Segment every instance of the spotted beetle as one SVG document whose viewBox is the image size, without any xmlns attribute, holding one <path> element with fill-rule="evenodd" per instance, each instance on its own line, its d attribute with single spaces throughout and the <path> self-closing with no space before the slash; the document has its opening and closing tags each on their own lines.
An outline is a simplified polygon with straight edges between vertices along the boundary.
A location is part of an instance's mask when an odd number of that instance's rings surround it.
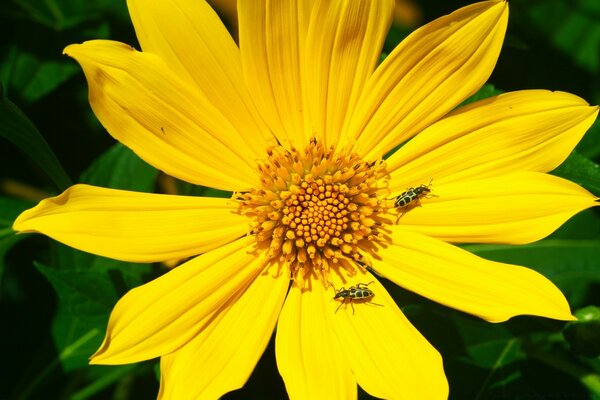
<svg viewBox="0 0 600 400">
<path fill-rule="evenodd" d="M 336 293 L 333 299 L 343 298 L 340 304 L 336 309 L 335 314 L 342 305 L 346 303 L 346 299 L 350 299 L 348 301 L 351 305 L 354 314 L 353 300 L 364 300 L 372 298 L 374 296 L 374 292 L 367 286 L 375 282 L 372 281 L 366 284 L 362 283 L 358 283 L 356 286 L 352 286 L 348 289 L 343 287 L 339 290 L 335 288 L 333 284 L 329 282 L 332 287 L 336 292 Z M 381 306 L 380 304 L 374 303 L 370 303 L 374 305 Z"/>
<path fill-rule="evenodd" d="M 397 208 L 404 207 L 403 211 L 398 217 L 396 223 L 402 216 L 407 210 L 411 203 L 415 204 L 420 205 L 420 199 L 424 197 L 435 196 L 431 192 L 430 186 L 432 181 L 427 185 L 422 184 L 416 187 L 410 187 L 405 191 L 395 198 L 394 206 Z"/>
</svg>

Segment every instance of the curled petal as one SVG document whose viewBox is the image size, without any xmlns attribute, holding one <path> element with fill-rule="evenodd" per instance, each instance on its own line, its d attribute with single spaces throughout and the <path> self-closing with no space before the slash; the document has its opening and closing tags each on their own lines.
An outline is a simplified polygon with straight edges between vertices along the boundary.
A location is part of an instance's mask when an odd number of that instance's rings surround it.
<svg viewBox="0 0 600 400">
<path fill-rule="evenodd" d="M 112 136 L 130 148 L 143 159 L 158 169 L 188 182 L 231 191 L 248 189 L 256 184 L 254 158 L 245 145 L 243 139 L 227 119 L 196 90 L 167 66 L 162 59 L 154 54 L 139 52 L 122 43 L 104 40 L 93 40 L 80 45 L 70 45 L 63 51 L 78 61 L 82 67 L 88 81 L 90 105 L 100 121 Z"/>
<path fill-rule="evenodd" d="M 591 107 L 582 99 L 569 93 L 540 90 L 528 90 L 507 93 L 473 103 L 456 110 L 415 137 L 386 160 L 391 177 L 391 191 L 398 191 L 417 182 L 429 182 L 432 178 L 435 184 L 484 178 L 522 170 L 544 172 L 551 171 L 564 161 L 597 117 L 599 107 Z"/>
<path fill-rule="evenodd" d="M 514 316 L 521 315 L 533 315 L 562 320 L 573 320 L 568 304 L 564 296 L 556 286 L 541 274 L 524 267 L 485 260 L 457 247 L 426 236 L 397 227 L 392 232 L 393 243 L 379 250 L 378 255 L 382 258 L 373 261 L 373 268 L 396 284 L 439 303 L 477 316 L 491 322 L 503 322 Z"/>
<path fill-rule="evenodd" d="M 598 205 L 596 197 L 577 185 L 567 180 L 547 174 L 532 172 L 521 172 L 480 180 L 470 180 L 430 186 L 433 194 L 421 200 L 421 207 L 415 207 L 406 212 L 399 210 L 404 213 L 399 220 L 400 225 L 408 229 L 449 242 L 478 243 L 501 243 L 522 244 L 540 240 L 553 232 L 571 217 L 584 209 Z"/>
<path fill-rule="evenodd" d="M 108 324 L 106 337 L 100 348 L 92 357 L 90 363 L 111 365 L 132 363 L 168 354 L 182 347 L 197 335 L 218 314 L 232 307 L 235 302 L 235 294 L 244 290 L 255 280 L 265 262 L 252 252 L 252 240 L 240 239 L 234 242 L 197 257 L 179 266 L 160 277 L 142 286 L 131 290 L 121 298 L 112 311 Z"/>
<path fill-rule="evenodd" d="M 399 44 L 370 77 L 358 101 L 355 113 L 344 129 L 347 140 L 357 139 L 357 149 L 367 159 L 379 158 L 401 143 L 412 137 L 443 116 L 480 88 L 489 77 L 496 63 L 503 41 L 508 19 L 508 3 L 503 1 L 486 1 L 467 6 L 434 21 L 415 31 Z"/>
<path fill-rule="evenodd" d="M 38 232 L 77 249 L 106 257 L 133 262 L 153 262 L 192 256 L 208 251 L 239 238 L 248 231 L 247 219 L 234 213 L 236 207 L 229 199 L 151 194 L 104 188 L 80 184 L 71 187 L 59 196 L 43 200 L 37 206 L 22 213 L 14 222 L 13 229 L 19 232 Z"/>
<path fill-rule="evenodd" d="M 172 399 L 176 400 L 206 398 L 219 398 L 226 393 L 242 387 L 246 382 L 268 343 L 273 331 L 287 291 L 289 280 L 285 276 L 274 277 L 268 273 L 261 273 L 247 288 L 228 310 L 219 314 L 194 338 L 180 349 L 161 358 L 161 382 L 160 399 Z"/>
</svg>

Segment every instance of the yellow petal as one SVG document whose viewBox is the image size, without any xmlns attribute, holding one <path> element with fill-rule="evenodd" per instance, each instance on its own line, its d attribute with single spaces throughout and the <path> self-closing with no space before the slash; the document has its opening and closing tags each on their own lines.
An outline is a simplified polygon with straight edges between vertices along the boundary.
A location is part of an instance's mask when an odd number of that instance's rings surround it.
<svg viewBox="0 0 600 400">
<path fill-rule="evenodd" d="M 304 45 L 312 1 L 293 0 L 279 1 L 253 0 L 251 1 L 238 1 L 240 48 L 244 75 L 251 94 L 266 123 L 284 146 L 294 145 L 304 146 L 310 133 L 305 123 L 305 107 L 302 96 L 301 67 L 305 57 Z"/>
<path fill-rule="evenodd" d="M 391 175 L 392 191 L 399 191 L 406 187 L 407 179 L 418 182 L 442 183 L 501 175 L 508 172 L 524 170 L 546 172 L 554 169 L 564 161 L 594 121 L 598 113 L 598 107 L 591 107 L 582 99 L 569 93 L 540 90 L 527 90 L 503 94 L 477 102 L 456 110 L 415 137 L 386 160 Z"/>
<path fill-rule="evenodd" d="M 529 243 L 543 238 L 550 234 L 575 214 L 587 208 L 599 205 L 593 195 L 570 181 L 551 175 L 533 172 L 520 172 L 482 180 L 454 182 L 440 185 L 432 184 L 431 189 L 434 196 L 421 200 L 422 206 L 406 211 L 398 221 L 402 227 L 450 242 L 476 243 L 505 243 L 518 244 Z"/>
<path fill-rule="evenodd" d="M 417 30 L 399 44 L 377 69 L 369 80 L 357 105 L 355 114 L 345 129 L 350 139 L 358 138 L 358 150 L 366 159 L 377 159 L 399 144 L 413 136 L 440 118 L 481 87 L 489 77 L 495 65 L 503 40 L 508 18 L 508 3 L 501 1 L 489 1 L 470 5 L 438 19 Z"/>
<path fill-rule="evenodd" d="M 345 120 L 350 117 L 368 78 L 375 69 L 387 31 L 391 22 L 394 5 L 393 0 L 380 0 L 376 1 L 364 0 L 319 0 L 315 4 L 311 18 L 306 43 L 305 79 L 307 99 L 314 131 L 319 138 L 325 137 L 327 145 L 345 145 L 339 142 L 339 136 Z"/>
<path fill-rule="evenodd" d="M 88 82 L 90 103 L 97 117 L 112 136 L 132 149 L 147 162 L 171 175 L 192 183 L 227 190 L 243 190 L 252 187 L 256 182 L 254 156 L 243 143 L 241 136 L 221 114 L 184 80 L 173 72 L 157 55 L 139 52 L 128 46 L 118 42 L 95 40 L 79 45 L 69 45 L 64 52 L 77 60 L 83 68 Z"/>
<path fill-rule="evenodd" d="M 246 289 L 261 271 L 264 261 L 252 252 L 252 240 L 243 238 L 197 257 L 179 266 L 160 277 L 142 286 L 131 290 L 120 299 L 111 313 L 104 342 L 91 359 L 91 364 L 106 364 L 110 365 L 131 363 L 149 359 L 168 354 L 180 348 L 196 336 L 214 317 L 221 309 L 232 306 L 227 302 L 238 293 Z"/>
<path fill-rule="evenodd" d="M 229 199 L 166 195 L 141 193 L 76 184 L 57 197 L 45 199 L 34 208 L 24 211 L 14 222 L 13 229 L 20 232 L 39 232 L 79 250 L 120 260 L 136 262 L 154 262 L 177 258 L 184 258 L 206 252 L 243 236 L 248 230 L 247 218 L 234 214 L 236 207 Z"/>
<path fill-rule="evenodd" d="M 350 371 L 344 352 L 333 335 L 331 321 L 328 315 L 330 309 L 333 304 L 329 295 L 318 281 L 313 280 L 311 289 L 303 291 L 296 285 L 292 285 L 279 319 L 275 344 L 278 369 L 285 383 L 287 392 L 292 399 L 355 399 L 357 395 L 356 382 Z"/>
<path fill-rule="evenodd" d="M 156 1 L 128 0 L 128 7 L 142 51 L 158 55 L 171 70 L 191 83 L 195 83 L 194 90 L 221 113 L 237 131 L 245 146 L 252 150 L 256 157 L 263 157 L 269 134 L 252 102 L 243 77 L 239 49 L 218 16 L 205 1 L 187 0 Z"/>
<path fill-rule="evenodd" d="M 273 277 L 268 271 L 259 275 L 255 280 L 228 309 L 222 312 L 193 339 L 178 350 L 161 358 L 161 399 L 181 400 L 188 399 L 216 399 L 228 392 L 240 388 L 244 385 L 266 347 L 272 334 L 288 288 L 289 280 L 286 276 Z"/>
<path fill-rule="evenodd" d="M 444 305 L 472 314 L 491 322 L 501 322 L 517 315 L 533 315 L 562 320 L 573 320 L 567 300 L 556 286 L 542 275 L 530 269 L 519 266 L 489 261 L 478 257 L 464 250 L 436 239 L 396 227 L 392 231 L 393 244 L 379 250 L 378 254 L 382 259 L 373 260 L 373 268 L 388 279 L 405 288 Z"/>
<path fill-rule="evenodd" d="M 371 395 L 379 398 L 394 399 L 446 399 L 448 395 L 448 384 L 444 374 L 441 356 L 409 322 L 382 285 L 370 274 L 359 271 L 355 276 L 345 278 L 344 283 L 337 275 L 331 274 L 332 282 L 338 290 L 343 286 L 347 289 L 360 283 L 365 284 L 375 294 L 371 299 L 359 300 L 351 306 L 347 304 L 335 312 L 337 304 L 329 305 L 327 315 L 330 320 L 337 338 L 343 349 L 349 366 L 361 387 Z M 328 296 L 332 299 L 336 292 L 331 288 Z"/>
</svg>

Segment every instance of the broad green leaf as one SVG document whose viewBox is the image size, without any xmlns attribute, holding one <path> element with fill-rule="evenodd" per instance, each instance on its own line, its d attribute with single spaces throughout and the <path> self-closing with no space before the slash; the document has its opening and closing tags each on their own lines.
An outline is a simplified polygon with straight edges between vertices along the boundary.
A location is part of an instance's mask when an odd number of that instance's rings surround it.
<svg viewBox="0 0 600 400">
<path fill-rule="evenodd" d="M 79 69 L 74 63 L 65 57 L 55 60 L 43 60 L 31 53 L 19 50 L 17 46 L 11 46 L 7 53 L 0 62 L 0 80 L 5 83 L 6 92 L 18 93 L 19 98 L 26 102 L 31 103 L 41 98 L 51 92 L 61 84 L 77 73 Z M 61 54 L 57 51 L 57 58 Z"/>
<path fill-rule="evenodd" d="M 80 181 L 88 184 L 118 189 L 130 190 L 148 192 L 152 192 L 158 171 L 142 160 L 132 151 L 118 142 L 96 160 L 82 175 Z"/>
<path fill-rule="evenodd" d="M 40 263 L 35 263 L 36 268 L 49 280 L 57 293 L 61 302 L 66 305 L 66 310 L 72 315 L 88 317 L 102 317 L 109 313 L 113 305 L 118 299 L 118 295 L 113 285 L 107 269 L 86 265 L 74 268 L 64 269 L 59 269 L 46 266 Z"/>
<path fill-rule="evenodd" d="M 596 295 L 596 289 L 600 283 L 600 240 L 574 240 L 550 239 L 522 246 L 500 245 L 471 245 L 465 246 L 466 249 L 484 258 L 502 262 L 517 264 L 531 268 L 541 273 L 558 286 L 567 298 L 572 308 L 584 306 Z"/>
<path fill-rule="evenodd" d="M 552 174 L 562 177 L 577 183 L 596 195 L 600 196 L 600 166 L 584 156 L 575 151 L 569 155 L 569 156 L 561 165 L 552 172 Z"/>
<path fill-rule="evenodd" d="M 471 320 L 466 318 L 459 314 L 455 314 L 452 319 L 465 344 L 464 349 L 465 353 L 461 358 L 465 361 L 482 368 L 489 369 L 497 369 L 509 364 L 523 356 L 520 350 L 520 345 L 519 338 L 509 331 L 506 325 L 497 325 L 484 323 L 479 320 Z"/>
<path fill-rule="evenodd" d="M 71 181 L 58 160 L 43 137 L 32 123 L 22 111 L 7 98 L 2 95 L 0 102 L 0 137 L 4 138 L 12 143 L 22 151 L 41 168 L 54 183 L 60 191 L 64 190 L 71 185 Z"/>
<path fill-rule="evenodd" d="M 71 249 L 84 257 L 68 257 L 69 250 L 65 249 L 60 260 L 74 262 L 89 260 L 92 262 L 58 267 L 52 267 L 39 263 L 35 263 L 36 267 L 49 281 L 58 295 L 59 301 L 58 312 L 53 322 L 52 331 L 56 346 L 60 353 L 69 348 L 93 331 L 100 333 L 77 347 L 78 351 L 73 351 L 61 357 L 60 362 L 66 370 L 78 368 L 87 364 L 87 359 L 97 348 L 102 340 L 110 312 L 117 301 L 125 292 L 144 283 L 143 276 L 151 275 L 152 266 L 145 264 L 132 264 L 88 255 Z"/>
</svg>

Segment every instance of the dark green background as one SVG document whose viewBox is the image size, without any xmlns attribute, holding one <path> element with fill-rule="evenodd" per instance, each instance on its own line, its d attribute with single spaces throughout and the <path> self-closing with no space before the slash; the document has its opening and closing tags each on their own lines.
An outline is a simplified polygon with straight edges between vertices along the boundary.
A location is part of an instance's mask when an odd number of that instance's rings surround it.
<svg viewBox="0 0 600 400">
<path fill-rule="evenodd" d="M 60 54 L 66 45 L 97 38 L 118 40 L 138 47 L 124 1 L 106 0 L 5 0 L 0 3 L 0 78 L 4 93 L 0 107 L 0 340 L 1 352 L 0 399 L 152 399 L 158 391 L 157 361 L 116 367 L 88 366 L 86 359 L 99 346 L 111 307 L 123 293 L 165 271 L 159 265 L 133 265 L 80 253 L 37 235 L 14 236 L 10 227 L 17 214 L 35 203 L 24 189 L 10 189 L 15 181 L 53 196 L 73 182 L 86 182 L 98 185 L 151 192 L 155 190 L 157 172 L 112 139 L 94 117 L 87 102 L 87 85 L 76 62 Z M 469 245 L 468 249 L 486 258 L 525 265 L 541 272 L 563 290 L 574 310 L 590 320 L 572 324 L 531 317 L 519 317 L 502 324 L 491 324 L 435 304 L 384 282 L 410 319 L 443 355 L 453 399 L 600 399 L 600 319 L 594 306 L 600 305 L 600 212 L 591 209 L 573 218 L 547 240 L 524 246 Z M 517 0 L 510 2 L 511 15 L 505 45 L 489 84 L 477 96 L 486 97 L 500 91 L 540 88 L 566 91 L 579 95 L 592 104 L 600 104 L 600 0 Z M 555 173 L 583 185 L 595 194 L 600 194 L 600 123 L 596 123 L 570 158 Z M 274 363 L 272 342 L 245 388 L 225 398 L 286 398 L 285 390 Z M 417 2 L 426 23 L 469 2 L 429 0 Z M 395 25 L 387 39 L 386 53 L 410 30 Z M 214 193 L 181 184 L 182 194 Z"/>
</svg>

